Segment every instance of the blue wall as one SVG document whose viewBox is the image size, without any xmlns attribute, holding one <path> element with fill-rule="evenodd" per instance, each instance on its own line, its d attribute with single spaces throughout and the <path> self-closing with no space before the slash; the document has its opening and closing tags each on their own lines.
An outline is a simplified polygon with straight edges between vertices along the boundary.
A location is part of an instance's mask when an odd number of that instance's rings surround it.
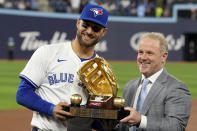
<svg viewBox="0 0 197 131">
<path fill-rule="evenodd" d="M 32 54 L 38 47 L 46 44 L 50 44 L 62 41 L 70 40 L 74 39 L 76 31 L 76 27 L 75 26 L 78 15 L 64 14 L 44 13 L 7 10 L 1 9 L 0 12 L 0 59 L 7 59 L 7 45 L 8 37 L 13 37 L 15 41 L 15 45 L 14 56 L 15 59 L 29 59 Z M 125 20 L 129 17 L 110 17 L 108 25 L 108 31 L 106 35 L 98 45 L 97 44 L 96 50 L 100 56 L 104 57 L 108 60 L 136 60 L 136 56 L 137 42 L 138 40 L 144 32 L 162 32 L 166 37 L 169 43 L 169 54 L 168 61 L 183 61 L 184 51 L 185 39 L 184 33 L 197 32 L 197 20 L 176 20 L 172 19 L 167 22 L 164 20 L 155 18 L 151 18 L 152 22 L 147 19 L 138 19 L 139 23 L 135 20 L 131 21 L 127 20 L 125 23 Z"/>
</svg>

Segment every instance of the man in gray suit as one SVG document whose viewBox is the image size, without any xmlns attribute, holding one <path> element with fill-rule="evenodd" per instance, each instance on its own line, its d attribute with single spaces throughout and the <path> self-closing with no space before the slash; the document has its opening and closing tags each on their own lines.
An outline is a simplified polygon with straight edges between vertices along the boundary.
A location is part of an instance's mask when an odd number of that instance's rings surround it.
<svg viewBox="0 0 197 131">
<path fill-rule="evenodd" d="M 188 120 L 190 115 L 191 103 L 191 95 L 189 90 L 187 86 L 182 82 L 178 80 L 173 76 L 168 73 L 164 67 L 168 54 L 168 44 L 163 34 L 155 32 L 151 32 L 144 35 L 140 41 L 139 46 L 137 59 L 137 63 L 142 76 L 134 80 L 128 82 L 125 86 L 123 96 L 125 98 L 127 107 L 124 109 L 130 111 L 130 115 L 124 118 L 120 121 L 119 130 L 124 131 L 132 130 L 135 131 L 184 131 L 187 125 Z M 148 81 L 146 85 L 143 84 L 147 79 Z"/>
</svg>

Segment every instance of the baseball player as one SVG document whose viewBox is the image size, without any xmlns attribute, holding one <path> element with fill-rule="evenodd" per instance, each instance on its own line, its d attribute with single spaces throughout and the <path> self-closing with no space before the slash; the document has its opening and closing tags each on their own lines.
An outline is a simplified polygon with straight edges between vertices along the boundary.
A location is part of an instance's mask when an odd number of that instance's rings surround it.
<svg viewBox="0 0 197 131">
<path fill-rule="evenodd" d="M 87 100 L 87 95 L 84 90 L 77 74 L 77 72 L 84 63 L 93 58 L 97 56 L 94 50 L 95 46 L 99 41 L 106 33 L 107 29 L 108 12 L 103 7 L 96 5 L 88 4 L 83 10 L 80 16 L 76 23 L 77 31 L 76 36 L 74 40 L 70 42 L 48 45 L 43 46 L 37 49 L 34 53 L 25 67 L 20 74 L 21 82 L 20 82 L 16 96 L 17 103 L 22 105 L 32 110 L 33 110 L 33 117 L 31 123 L 32 131 L 55 131 L 78 130 L 91 130 L 93 121 L 86 118 L 75 118 L 69 119 L 70 113 L 63 110 L 63 106 L 69 106 L 70 102 L 70 96 L 74 94 L 80 94 L 82 97 L 82 105 L 86 104 Z"/>
</svg>

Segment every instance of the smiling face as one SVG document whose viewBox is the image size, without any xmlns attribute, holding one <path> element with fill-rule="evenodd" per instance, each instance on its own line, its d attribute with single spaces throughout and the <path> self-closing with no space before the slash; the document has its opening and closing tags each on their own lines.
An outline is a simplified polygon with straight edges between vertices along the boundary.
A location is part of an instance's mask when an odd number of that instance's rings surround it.
<svg viewBox="0 0 197 131">
<path fill-rule="evenodd" d="M 78 41 L 81 46 L 90 47 L 92 47 L 97 44 L 100 40 L 102 36 L 106 33 L 107 29 L 99 25 L 89 21 L 81 20 L 77 20 L 77 37 Z"/>
<path fill-rule="evenodd" d="M 167 58 L 168 53 L 166 52 L 162 53 L 160 45 L 160 41 L 158 40 L 147 37 L 145 37 L 140 41 L 138 53 L 137 59 L 137 63 L 140 71 L 146 78 L 152 75 L 161 69 L 164 65 Z"/>
</svg>

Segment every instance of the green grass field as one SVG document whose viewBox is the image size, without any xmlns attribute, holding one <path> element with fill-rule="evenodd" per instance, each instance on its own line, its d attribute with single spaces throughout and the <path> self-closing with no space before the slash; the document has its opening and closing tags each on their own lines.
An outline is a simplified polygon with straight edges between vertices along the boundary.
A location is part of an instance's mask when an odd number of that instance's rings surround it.
<svg viewBox="0 0 197 131">
<path fill-rule="evenodd" d="M 23 108 L 23 107 L 17 104 L 15 98 L 16 93 L 20 80 L 18 76 L 21 71 L 24 67 L 27 62 L 28 61 L 0 61 L 0 110 L 5 110 L 18 109 Z M 168 72 L 175 76 L 186 84 L 190 89 L 192 96 L 192 98 L 197 98 L 197 63 L 176 63 L 170 62 L 166 64 L 166 68 Z M 125 83 L 130 80 L 140 76 L 137 66 L 135 62 L 110 62 L 115 73 L 118 79 L 118 81 L 120 88 L 117 96 L 121 96 Z"/>
</svg>

